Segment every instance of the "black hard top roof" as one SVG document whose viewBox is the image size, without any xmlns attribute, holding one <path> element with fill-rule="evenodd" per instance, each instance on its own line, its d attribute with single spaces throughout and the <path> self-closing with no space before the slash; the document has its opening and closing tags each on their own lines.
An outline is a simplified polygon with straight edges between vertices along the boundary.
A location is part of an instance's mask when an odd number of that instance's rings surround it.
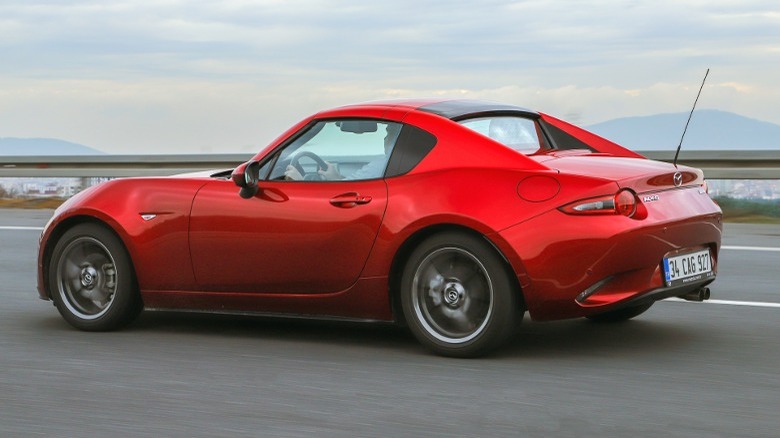
<svg viewBox="0 0 780 438">
<path fill-rule="evenodd" d="M 538 112 L 525 108 L 517 106 L 489 101 L 473 100 L 449 100 L 429 104 L 416 108 L 419 110 L 439 115 L 452 120 L 458 120 L 482 116 L 505 114 L 515 114 L 536 117 L 540 116 Z"/>
</svg>

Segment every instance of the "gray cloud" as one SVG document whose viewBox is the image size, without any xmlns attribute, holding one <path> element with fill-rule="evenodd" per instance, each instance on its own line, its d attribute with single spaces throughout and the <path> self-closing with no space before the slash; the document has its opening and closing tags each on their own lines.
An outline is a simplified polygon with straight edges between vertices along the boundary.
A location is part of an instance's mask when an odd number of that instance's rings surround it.
<svg viewBox="0 0 780 438">
<path fill-rule="evenodd" d="M 534 107 L 589 123 L 624 115 L 686 110 L 706 67 L 713 67 L 712 79 L 701 104 L 780 123 L 776 77 L 780 59 L 780 7 L 770 1 L 514 1 L 422 1 L 364 2 L 340 1 L 140 1 L 124 2 L 86 1 L 0 1 L 0 136 L 55 136 L 115 151 L 146 145 L 152 150 L 182 151 L 228 145 L 233 148 L 252 147 L 273 136 L 298 117 L 326 106 L 366 99 L 401 96 L 439 95 L 490 98 Z M 112 129 L 95 130 L 97 122 Z"/>
</svg>

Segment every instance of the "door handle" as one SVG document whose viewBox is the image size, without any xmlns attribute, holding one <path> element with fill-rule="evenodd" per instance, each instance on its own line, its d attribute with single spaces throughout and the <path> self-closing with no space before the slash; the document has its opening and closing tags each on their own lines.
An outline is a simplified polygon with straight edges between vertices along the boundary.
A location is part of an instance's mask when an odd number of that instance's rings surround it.
<svg viewBox="0 0 780 438">
<path fill-rule="evenodd" d="M 350 208 L 354 207 L 358 205 L 366 204 L 372 201 L 372 196 L 367 196 L 361 195 L 355 192 L 350 192 L 335 196 L 335 197 L 329 200 L 331 204 L 337 207 L 344 208 Z"/>
</svg>

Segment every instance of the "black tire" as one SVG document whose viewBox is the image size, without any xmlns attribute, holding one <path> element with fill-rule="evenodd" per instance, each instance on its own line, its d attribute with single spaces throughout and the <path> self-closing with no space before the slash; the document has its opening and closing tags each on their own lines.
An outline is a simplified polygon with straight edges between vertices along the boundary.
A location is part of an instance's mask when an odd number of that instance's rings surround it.
<svg viewBox="0 0 780 438">
<path fill-rule="evenodd" d="M 142 304 L 130 258 L 122 242 L 112 231 L 101 225 L 90 223 L 77 225 L 66 231 L 56 243 L 48 267 L 48 282 L 51 296 L 59 312 L 68 323 L 79 329 L 89 331 L 104 331 L 118 329 L 132 322 L 142 310 Z"/>
<path fill-rule="evenodd" d="M 523 313 L 518 306 L 519 291 L 510 271 L 494 248 L 481 237 L 458 232 L 445 232 L 428 237 L 411 254 L 405 266 L 401 282 L 400 294 L 403 312 L 408 326 L 418 341 L 435 353 L 453 357 L 474 357 L 486 354 L 506 342 L 511 336 Z"/>
<path fill-rule="evenodd" d="M 647 303 L 629 307 L 626 307 L 615 310 L 593 315 L 587 316 L 586 318 L 592 321 L 602 323 L 613 323 L 625 321 L 640 315 L 648 310 L 655 303 L 653 302 Z"/>
</svg>

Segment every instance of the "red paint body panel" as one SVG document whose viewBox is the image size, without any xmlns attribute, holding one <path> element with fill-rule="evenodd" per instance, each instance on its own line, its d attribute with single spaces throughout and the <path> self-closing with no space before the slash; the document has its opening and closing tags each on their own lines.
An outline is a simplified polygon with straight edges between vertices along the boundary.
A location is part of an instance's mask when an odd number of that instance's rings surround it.
<svg viewBox="0 0 780 438">
<path fill-rule="evenodd" d="M 413 169 L 410 174 L 424 173 L 444 169 L 457 169 L 465 167 L 475 167 L 505 169 L 517 169 L 545 171 L 549 168 L 526 156 L 518 153 L 504 146 L 461 125 L 439 116 L 423 112 L 410 112 L 403 121 L 435 134 L 438 140 L 436 148 Z"/>
<path fill-rule="evenodd" d="M 644 158 L 643 156 L 595 134 L 544 113 L 540 113 L 543 120 L 571 135 L 579 139 L 593 148 L 598 152 L 605 153 L 620 157 L 637 158 Z"/>
<path fill-rule="evenodd" d="M 372 247 L 384 214 L 387 201 L 387 189 L 383 180 L 340 182 L 263 182 L 260 191 L 254 198 L 247 200 L 236 196 L 237 188 L 231 181 L 220 180 L 209 183 L 199 191 L 193 204 L 190 228 L 191 252 L 199 290 L 237 292 L 307 294 L 332 293 L 348 289 L 358 280 Z M 367 204 L 344 208 L 331 205 L 330 200 L 341 194 L 354 192 L 373 199 Z"/>
<path fill-rule="evenodd" d="M 676 171 L 682 172 L 682 185 L 701 185 L 704 181 L 702 170 L 680 165 L 676 167 L 668 163 L 661 162 L 644 159 L 590 155 L 592 156 L 568 156 L 544 161 L 545 165 L 556 170 L 569 175 L 591 176 L 595 177 L 607 175 L 620 186 L 630 188 L 639 193 L 674 188 L 673 177 Z"/>
<path fill-rule="evenodd" d="M 410 124 L 437 137 L 435 146 L 408 172 L 399 176 L 365 181 L 260 181 L 258 194 L 248 200 L 240 198 L 235 183 L 222 177 L 137 178 L 111 181 L 77 195 L 59 208 L 41 236 L 38 288 L 41 297 L 48 300 L 46 273 L 51 250 L 66 228 L 83 219 L 102 222 L 118 234 L 131 256 L 145 307 L 154 308 L 295 314 L 381 320 L 398 319 L 393 313 L 393 269 L 403 265 L 403 250 L 418 236 L 443 227 L 457 227 L 485 236 L 503 256 L 522 290 L 524 304 L 534 319 L 544 320 L 583 316 L 609 310 L 663 288 L 661 260 L 675 251 L 709 247 L 716 263 L 721 239 L 721 212 L 701 187 L 704 181 L 700 170 L 679 165 L 683 187 L 674 187 L 674 166 L 650 160 L 598 136 L 542 113 L 541 118 L 599 151 L 551 150 L 525 156 L 442 116 L 418 108 L 443 102 L 434 99 L 363 103 L 320 112 L 290 128 L 255 156 L 256 161 L 269 157 L 316 120 L 363 117 Z M 582 200 L 613 195 L 623 187 L 637 193 L 638 212 L 631 218 L 615 214 L 581 215 L 564 213 L 560 208 Z M 345 194 L 370 198 L 369 202 L 354 205 L 334 204 L 331 200 Z M 601 285 L 593 294 L 577 302 L 577 296 L 595 285 Z M 643 201 L 642 193 L 654 194 Z M 141 214 L 154 214 L 146 221 Z"/>
<path fill-rule="evenodd" d="M 649 217 L 639 220 L 618 216 L 581 216 L 572 221 L 570 216 L 555 210 L 503 231 L 499 234 L 515 250 L 529 276 L 530 286 L 523 291 L 531 316 L 539 321 L 579 316 L 591 313 L 586 307 L 610 306 L 662 287 L 661 263 L 664 256 L 680 248 L 710 247 L 716 261 L 721 239 L 720 210 L 706 194 L 699 194 L 696 188 L 682 190 L 673 190 L 661 193 L 661 201 L 646 205 Z M 611 276 L 616 277 L 590 298 L 589 306 L 583 306 L 575 302 L 577 295 L 596 283 Z M 549 234 L 554 232 L 555 238 L 551 239 Z"/>
<path fill-rule="evenodd" d="M 207 183 L 208 179 L 162 178 L 130 178 L 110 181 L 77 195 L 61 206 L 41 236 L 43 244 L 47 244 L 52 233 L 61 224 L 69 221 L 93 218 L 106 224 L 122 239 L 133 261 L 140 289 L 191 289 L 196 287 L 189 254 L 188 234 L 189 212 L 193 197 L 198 189 Z M 43 285 L 44 250 L 39 252 L 39 291 L 42 297 L 49 297 Z M 140 215 L 144 213 L 153 213 L 158 216 L 152 221 L 144 221 Z"/>
<path fill-rule="evenodd" d="M 236 313 L 280 314 L 290 315 L 347 317 L 364 320 L 391 321 L 393 317 L 386 287 L 388 278 L 362 278 L 345 291 L 327 294 L 267 294 L 224 292 L 182 291 L 162 291 L 146 290 L 143 294 L 145 307 L 153 309 L 184 309 Z"/>
<path fill-rule="evenodd" d="M 530 202 L 522 199 L 517 193 L 518 183 L 533 173 L 527 171 L 501 170 L 493 168 L 447 170 L 387 179 L 389 195 L 388 210 L 373 252 L 365 271 L 366 275 L 387 275 L 389 266 L 403 242 L 415 233 L 428 227 L 445 224 L 465 227 L 487 236 L 496 236 L 497 232 L 515 225 L 528 218 L 540 215 L 576 199 L 615 191 L 617 187 L 613 182 L 556 175 L 557 179 L 566 182 L 557 196 L 545 202 Z M 418 187 L 429 187 L 421 203 Z M 509 247 L 504 255 L 509 258 L 515 251 Z"/>
</svg>

